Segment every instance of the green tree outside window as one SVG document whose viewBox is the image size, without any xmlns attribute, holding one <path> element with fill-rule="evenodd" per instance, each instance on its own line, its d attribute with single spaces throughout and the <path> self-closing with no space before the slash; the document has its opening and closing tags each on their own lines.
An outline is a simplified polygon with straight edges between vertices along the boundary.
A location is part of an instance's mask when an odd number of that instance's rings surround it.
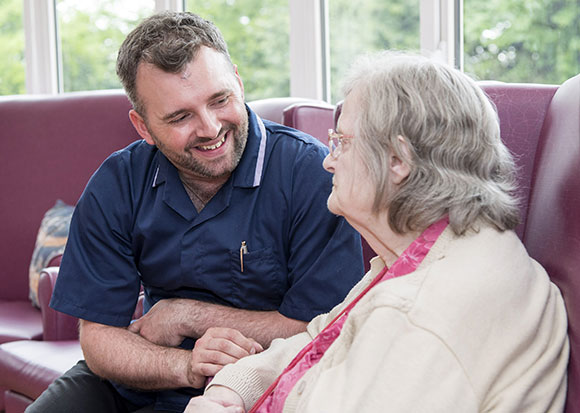
<svg viewBox="0 0 580 413">
<path fill-rule="evenodd" d="M 580 72 L 580 0 L 536 0 L 532 1 L 500 0 L 489 0 L 482 2 L 478 0 L 464 0 L 464 70 L 482 80 L 498 80 L 508 82 L 519 82 L 559 84 Z"/>
<path fill-rule="evenodd" d="M 227 43 L 233 63 L 238 65 L 238 69 L 244 83 L 246 101 L 264 98 L 289 96 L 290 92 L 289 35 L 289 13 L 288 0 L 271 0 L 267 1 L 257 0 L 188 0 L 187 5 L 187 10 L 215 23 L 222 33 Z"/>
<path fill-rule="evenodd" d="M 0 60 L 0 95 L 22 94 L 25 93 L 25 55 L 24 57 L 25 46 L 22 11 L 22 4 L 21 0 L 0 0 L 0 56 L 3 56 Z"/>
</svg>

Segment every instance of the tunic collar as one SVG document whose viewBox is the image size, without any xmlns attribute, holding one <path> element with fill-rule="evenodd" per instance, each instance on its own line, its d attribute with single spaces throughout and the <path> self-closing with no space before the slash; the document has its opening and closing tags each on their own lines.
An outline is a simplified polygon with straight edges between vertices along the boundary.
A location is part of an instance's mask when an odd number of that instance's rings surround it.
<svg viewBox="0 0 580 413">
<path fill-rule="evenodd" d="M 263 121 L 246 105 L 248 116 L 248 139 L 241 160 L 229 179 L 201 212 L 201 215 L 206 215 L 205 210 L 219 200 L 220 206 L 220 211 L 229 205 L 232 187 L 251 188 L 258 187 L 262 179 L 266 162 L 266 148 L 268 137 Z M 164 184 L 164 201 L 173 209 L 185 218 L 191 220 L 198 215 L 181 182 L 177 169 L 161 152 L 157 151 L 153 163 L 155 170 L 151 183 L 152 188 L 156 188 Z"/>
</svg>

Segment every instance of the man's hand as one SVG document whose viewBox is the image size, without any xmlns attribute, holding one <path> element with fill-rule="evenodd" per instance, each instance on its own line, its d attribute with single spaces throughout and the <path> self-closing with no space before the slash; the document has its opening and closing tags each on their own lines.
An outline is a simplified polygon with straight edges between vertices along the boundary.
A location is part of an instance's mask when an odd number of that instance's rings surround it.
<svg viewBox="0 0 580 413">
<path fill-rule="evenodd" d="M 183 317 L 188 315 L 182 299 L 164 299 L 159 301 L 142 317 L 131 324 L 128 328 L 129 331 L 142 336 L 142 337 L 155 344 L 167 347 L 178 347 L 186 337 L 183 333 L 182 322 Z"/>
<path fill-rule="evenodd" d="M 243 413 L 245 411 L 242 398 L 234 391 L 226 387 L 220 386 L 211 386 L 203 396 L 192 398 L 186 408 L 185 413 L 205 413 L 203 412 L 210 413 L 214 412 Z"/>
<path fill-rule="evenodd" d="M 207 378 L 212 377 L 226 365 L 235 362 L 241 358 L 263 351 L 262 346 L 254 340 L 246 337 L 238 331 L 230 328 L 210 328 L 202 337 L 197 340 L 194 349 L 192 350 L 189 368 L 187 373 L 189 381 L 194 388 L 200 388 L 204 386 Z"/>
<path fill-rule="evenodd" d="M 128 331 L 139 335 L 150 342 L 165 347 L 178 347 L 185 338 L 200 338 L 210 327 L 220 327 L 236 329 L 246 336 L 251 337 L 265 347 L 269 346 L 273 339 L 289 337 L 295 334 L 305 331 L 307 322 L 288 318 L 276 311 L 257 311 L 240 309 L 201 301 L 193 299 L 177 298 L 159 300 L 143 317 L 128 326 Z"/>
</svg>

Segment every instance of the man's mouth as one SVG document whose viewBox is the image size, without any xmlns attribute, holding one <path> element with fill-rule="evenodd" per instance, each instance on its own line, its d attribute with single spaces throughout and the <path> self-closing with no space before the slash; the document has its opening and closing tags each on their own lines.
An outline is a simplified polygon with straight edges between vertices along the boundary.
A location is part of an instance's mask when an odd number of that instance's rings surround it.
<svg viewBox="0 0 580 413">
<path fill-rule="evenodd" d="M 225 141 L 226 136 L 225 133 L 221 140 L 214 144 L 215 145 L 202 146 L 198 146 L 198 149 L 203 151 L 207 151 L 214 150 L 222 146 Z"/>
</svg>

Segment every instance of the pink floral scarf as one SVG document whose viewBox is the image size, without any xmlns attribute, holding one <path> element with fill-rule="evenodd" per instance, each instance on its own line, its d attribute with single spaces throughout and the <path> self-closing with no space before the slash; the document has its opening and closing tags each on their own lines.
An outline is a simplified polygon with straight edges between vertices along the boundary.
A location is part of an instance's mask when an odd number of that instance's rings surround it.
<svg viewBox="0 0 580 413">
<path fill-rule="evenodd" d="M 358 296 L 299 353 L 277 379 L 251 409 L 250 413 L 277 413 L 282 412 L 284 404 L 288 395 L 296 384 L 310 368 L 317 364 L 322 357 L 339 335 L 350 311 L 365 294 L 378 283 L 393 278 L 406 275 L 416 270 L 440 235 L 448 224 L 448 219 L 444 218 L 428 227 L 420 236 L 411 243 L 390 269 L 384 268 L 364 291 Z"/>
</svg>

